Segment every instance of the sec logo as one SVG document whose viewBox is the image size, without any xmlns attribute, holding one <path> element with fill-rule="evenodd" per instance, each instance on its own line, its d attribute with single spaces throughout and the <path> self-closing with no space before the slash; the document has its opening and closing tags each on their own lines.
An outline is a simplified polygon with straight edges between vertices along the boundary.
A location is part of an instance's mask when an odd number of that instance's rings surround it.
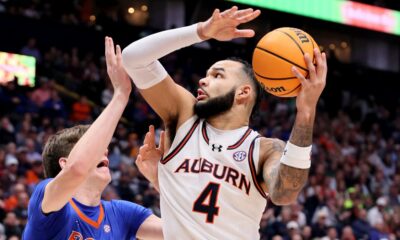
<svg viewBox="0 0 400 240">
<path fill-rule="evenodd" d="M 239 152 L 235 152 L 233 155 L 233 159 L 238 162 L 239 162 L 243 161 L 246 157 L 246 155 L 247 155 L 245 151 L 237 151 Z"/>
</svg>

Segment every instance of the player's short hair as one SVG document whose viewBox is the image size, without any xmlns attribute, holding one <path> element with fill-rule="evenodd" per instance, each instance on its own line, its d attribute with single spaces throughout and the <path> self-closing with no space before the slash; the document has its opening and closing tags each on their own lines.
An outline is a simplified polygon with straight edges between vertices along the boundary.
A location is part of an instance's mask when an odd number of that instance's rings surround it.
<svg viewBox="0 0 400 240">
<path fill-rule="evenodd" d="M 254 73 L 253 69 L 250 63 L 245 60 L 242 59 L 237 57 L 232 57 L 225 59 L 228 60 L 233 61 L 241 63 L 243 67 L 242 69 L 245 74 L 248 78 L 249 81 L 253 87 L 255 96 L 255 103 L 254 103 L 251 115 L 253 115 L 258 109 L 261 98 L 264 91 L 261 85 L 257 80 Z"/>
<path fill-rule="evenodd" d="M 63 157 L 68 157 L 73 147 L 84 134 L 86 132 L 90 125 L 78 125 L 73 127 L 64 129 L 59 131 L 48 139 L 44 147 L 42 154 L 44 169 L 44 174 L 46 178 L 54 178 L 61 170 L 59 163 L 59 159 Z"/>
</svg>

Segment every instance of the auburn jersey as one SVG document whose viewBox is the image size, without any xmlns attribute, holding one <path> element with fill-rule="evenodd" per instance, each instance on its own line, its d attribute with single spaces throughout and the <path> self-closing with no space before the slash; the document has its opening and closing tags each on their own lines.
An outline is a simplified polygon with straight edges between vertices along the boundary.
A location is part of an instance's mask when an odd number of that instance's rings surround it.
<svg viewBox="0 0 400 240">
<path fill-rule="evenodd" d="M 204 120 L 194 116 L 187 121 L 178 129 L 169 151 L 160 162 L 158 171 L 161 197 L 161 212 L 163 220 L 164 239 L 231 239 L 259 239 L 259 224 L 266 205 L 266 196 L 256 179 L 259 157 L 259 134 L 247 127 L 231 130 L 223 130 L 215 129 Z"/>
</svg>

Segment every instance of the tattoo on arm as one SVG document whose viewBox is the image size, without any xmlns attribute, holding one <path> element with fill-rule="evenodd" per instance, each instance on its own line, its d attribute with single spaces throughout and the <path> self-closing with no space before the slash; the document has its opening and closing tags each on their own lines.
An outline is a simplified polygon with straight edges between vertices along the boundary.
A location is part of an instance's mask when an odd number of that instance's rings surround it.
<svg viewBox="0 0 400 240">
<path fill-rule="evenodd" d="M 284 205 L 294 202 L 298 194 L 306 183 L 308 177 L 309 169 L 300 169 L 291 167 L 281 163 L 278 157 L 284 150 L 284 143 L 278 140 L 273 142 L 272 147 L 272 151 L 274 151 L 277 157 L 276 158 L 268 159 L 269 162 L 266 168 L 263 172 L 265 181 L 269 192 L 269 196 L 275 204 Z"/>
<path fill-rule="evenodd" d="M 311 145 L 312 144 L 313 124 L 301 124 L 295 123 L 295 125 L 293 127 L 289 141 L 295 145 L 299 146 L 300 147 L 306 147 Z"/>
<path fill-rule="evenodd" d="M 275 204 L 284 205 L 292 203 L 296 199 L 298 194 L 301 190 L 307 181 L 309 169 L 299 169 L 288 166 L 280 163 L 279 158 L 274 164 L 269 171 L 265 171 L 266 176 L 265 177 L 269 191 L 269 195 L 271 199 Z"/>
</svg>

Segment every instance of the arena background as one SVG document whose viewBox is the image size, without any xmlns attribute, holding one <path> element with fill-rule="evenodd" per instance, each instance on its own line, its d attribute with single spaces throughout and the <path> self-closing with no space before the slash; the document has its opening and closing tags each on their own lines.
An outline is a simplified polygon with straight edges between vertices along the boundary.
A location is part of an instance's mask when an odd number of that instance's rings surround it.
<svg viewBox="0 0 400 240">
<path fill-rule="evenodd" d="M 214 61 L 234 56 L 250 61 L 254 46 L 265 33 L 278 27 L 289 26 L 301 28 L 311 34 L 327 54 L 329 71 L 326 88 L 319 103 L 314 133 L 312 163 L 309 181 L 296 204 L 280 208 L 269 203 L 262 220 L 260 230 L 263 239 L 400 239 L 400 118 L 399 97 L 400 63 L 399 36 L 261 8 L 263 14 L 249 25 L 257 31 L 254 38 L 223 42 L 211 41 L 181 50 L 160 60 L 177 82 L 194 92 L 198 81 Z M 15 81 L 0 85 L 0 239 L 19 239 L 27 219 L 27 203 L 34 187 L 43 177 L 41 158 L 42 147 L 48 137 L 60 129 L 81 123 L 90 123 L 108 102 L 112 95 L 105 68 L 104 55 L 104 36 L 110 36 L 123 47 L 137 39 L 157 31 L 186 25 L 207 19 L 215 8 L 226 9 L 235 3 L 216 0 L 201 1 L 123 0 L 0 0 L 0 51 L 34 56 L 36 60 L 36 82 L 34 87 L 19 86 Z M 159 195 L 137 171 L 134 161 L 148 125 L 153 123 L 159 131 L 162 127 L 160 120 L 135 90 L 109 148 L 113 181 L 104 193 L 103 199 L 123 199 L 143 204 L 159 215 Z M 265 94 L 257 114 L 252 121 L 252 126 L 265 136 L 288 140 L 295 113 L 295 99 L 282 99 Z M 360 2 L 400 11 L 400 2 L 392 0 L 365 0 Z"/>
</svg>

